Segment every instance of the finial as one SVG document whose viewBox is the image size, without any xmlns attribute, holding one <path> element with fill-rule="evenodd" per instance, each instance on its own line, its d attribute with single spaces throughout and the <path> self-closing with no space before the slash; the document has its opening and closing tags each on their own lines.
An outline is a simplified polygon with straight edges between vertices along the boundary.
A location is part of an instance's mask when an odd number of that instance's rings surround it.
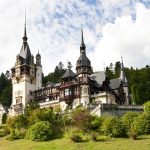
<svg viewBox="0 0 150 150">
<path fill-rule="evenodd" d="M 123 60 L 123 56 L 121 56 L 121 69 L 123 70 L 124 69 Z"/>
<path fill-rule="evenodd" d="M 81 43 L 80 47 L 83 48 L 85 48 L 84 40 L 83 33 L 82 24 L 81 26 Z"/>
<path fill-rule="evenodd" d="M 123 56 L 121 56 L 121 62 L 123 62 Z"/>
<path fill-rule="evenodd" d="M 26 5 L 25 8 L 25 20 L 24 29 L 24 33 L 23 42 L 27 42 L 28 37 L 27 39 L 26 26 Z"/>
</svg>

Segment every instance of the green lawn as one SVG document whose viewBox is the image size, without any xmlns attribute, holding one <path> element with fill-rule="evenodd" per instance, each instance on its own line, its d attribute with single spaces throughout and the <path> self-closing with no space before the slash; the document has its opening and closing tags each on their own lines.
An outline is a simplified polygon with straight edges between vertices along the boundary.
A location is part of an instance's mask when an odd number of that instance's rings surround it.
<svg viewBox="0 0 150 150">
<path fill-rule="evenodd" d="M 0 150 L 150 150 L 150 135 L 145 135 L 147 136 L 142 136 L 137 139 L 139 140 L 135 140 L 135 141 L 128 138 L 124 139 L 119 139 L 121 138 L 116 139 L 112 139 L 104 142 L 95 142 L 91 140 L 87 141 L 89 142 L 78 143 L 74 143 L 68 138 L 70 137 L 65 137 L 61 139 L 54 140 L 47 142 L 35 142 L 28 140 L 22 140 L 10 141 L 6 140 L 3 138 L 0 139 Z"/>
</svg>

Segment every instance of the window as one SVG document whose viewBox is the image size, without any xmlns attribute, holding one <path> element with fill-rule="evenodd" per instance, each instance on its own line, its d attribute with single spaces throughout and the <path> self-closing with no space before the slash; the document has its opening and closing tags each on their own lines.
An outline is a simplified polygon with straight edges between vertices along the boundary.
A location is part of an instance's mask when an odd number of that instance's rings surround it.
<svg viewBox="0 0 150 150">
<path fill-rule="evenodd" d="M 65 89 L 65 96 L 68 96 L 69 94 L 69 89 Z"/>
<path fill-rule="evenodd" d="M 21 97 L 17 97 L 16 100 L 16 104 L 18 104 L 22 103 L 22 98 Z"/>
<path fill-rule="evenodd" d="M 87 69 L 85 66 L 83 69 L 84 72 L 88 70 Z"/>
</svg>

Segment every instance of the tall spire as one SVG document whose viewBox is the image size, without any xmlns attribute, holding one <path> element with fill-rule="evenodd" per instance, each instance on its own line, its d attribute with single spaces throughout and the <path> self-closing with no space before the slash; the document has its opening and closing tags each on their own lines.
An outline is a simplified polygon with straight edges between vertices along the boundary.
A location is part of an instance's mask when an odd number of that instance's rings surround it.
<svg viewBox="0 0 150 150">
<path fill-rule="evenodd" d="M 81 42 L 80 49 L 85 50 L 85 46 L 84 41 L 83 30 L 81 26 Z"/>
<path fill-rule="evenodd" d="M 124 70 L 123 57 L 121 57 L 121 65 L 120 78 L 124 84 L 128 82 L 127 81 Z"/>
<path fill-rule="evenodd" d="M 27 42 L 27 41 L 28 37 L 27 39 L 26 26 L 26 6 L 25 8 L 25 20 L 24 31 L 23 42 Z"/>
</svg>

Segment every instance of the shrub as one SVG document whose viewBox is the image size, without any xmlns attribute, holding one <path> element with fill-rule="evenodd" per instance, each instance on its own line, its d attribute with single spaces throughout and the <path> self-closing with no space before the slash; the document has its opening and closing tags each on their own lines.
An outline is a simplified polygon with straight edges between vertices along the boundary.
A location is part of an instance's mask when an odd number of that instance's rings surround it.
<svg viewBox="0 0 150 150">
<path fill-rule="evenodd" d="M 91 121 L 90 124 L 90 129 L 95 130 L 99 130 L 101 127 L 104 120 L 104 118 L 95 116 L 93 116 Z"/>
<path fill-rule="evenodd" d="M 25 136 L 25 130 L 11 129 L 11 131 L 10 135 L 6 138 L 11 141 L 19 139 L 23 139 Z"/>
<path fill-rule="evenodd" d="M 12 117 L 8 118 L 6 124 L 12 128 L 18 128 L 16 129 L 25 128 L 28 126 L 28 122 L 26 118 L 22 113 L 21 115 L 19 115 Z"/>
<path fill-rule="evenodd" d="M 90 129 L 90 125 L 91 119 L 92 118 L 88 110 L 87 110 L 83 108 L 77 108 L 77 109 L 73 111 L 72 115 L 72 119 L 75 126 L 79 128 L 81 130 L 86 132 Z"/>
<path fill-rule="evenodd" d="M 52 139 L 54 135 L 52 128 L 52 126 L 49 122 L 45 121 L 39 121 L 37 122 L 29 128 L 27 134 L 27 138 L 28 138 L 34 141 L 46 141 Z"/>
<path fill-rule="evenodd" d="M 138 113 L 134 112 L 129 112 L 125 113 L 122 117 L 122 120 L 123 124 L 125 127 L 128 133 L 129 131 L 130 133 L 131 127 L 132 122 L 133 123 L 134 118 L 138 116 Z"/>
<path fill-rule="evenodd" d="M 150 113 L 150 101 L 146 101 L 148 102 L 144 103 L 144 112 L 149 113 Z"/>
<path fill-rule="evenodd" d="M 110 118 L 106 118 L 104 121 L 102 125 L 102 129 L 101 129 L 105 136 L 106 135 L 112 137 L 125 137 L 126 135 L 125 129 L 123 124 L 119 118 L 115 117 L 108 117 Z"/>
<path fill-rule="evenodd" d="M 46 121 L 50 123 L 54 128 L 54 129 L 56 132 L 57 133 L 59 132 L 60 134 L 63 124 L 63 122 L 62 115 L 58 113 L 54 112 L 52 108 L 46 108 L 42 109 L 37 109 L 33 111 L 30 115 L 28 121 L 29 119 L 29 124 L 31 125 L 37 122 L 38 121 Z"/>
<path fill-rule="evenodd" d="M 13 117 L 9 117 L 6 122 L 6 125 L 12 128 L 15 128 L 15 121 L 16 117 L 15 116 Z"/>
<path fill-rule="evenodd" d="M 5 112 L 2 117 L 2 124 L 5 124 L 7 119 L 7 114 Z"/>
<path fill-rule="evenodd" d="M 138 135 L 143 134 L 150 134 L 150 114 L 146 113 L 142 113 L 138 115 L 139 116 L 135 118 L 131 126 L 131 132 L 138 134 Z"/>
<path fill-rule="evenodd" d="M 82 142 L 83 141 L 82 136 L 78 133 L 73 133 L 71 137 L 71 140 L 74 142 Z"/>
<path fill-rule="evenodd" d="M 9 128 L 6 126 L 0 126 L 0 137 L 3 137 L 9 134 L 10 132 Z"/>
<path fill-rule="evenodd" d="M 98 134 L 96 133 L 92 133 L 92 137 L 93 141 L 98 141 Z"/>
</svg>

